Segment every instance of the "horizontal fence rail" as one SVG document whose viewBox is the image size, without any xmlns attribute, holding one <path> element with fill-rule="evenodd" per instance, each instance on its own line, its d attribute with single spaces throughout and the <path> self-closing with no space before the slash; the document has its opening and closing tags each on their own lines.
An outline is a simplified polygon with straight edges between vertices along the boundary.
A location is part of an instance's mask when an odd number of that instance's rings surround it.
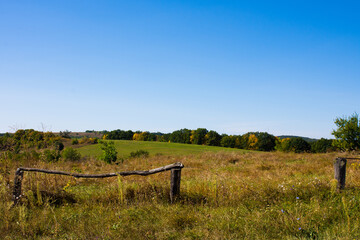
<svg viewBox="0 0 360 240">
<path fill-rule="evenodd" d="M 179 162 L 157 168 L 149 170 L 141 171 L 128 171 L 111 173 L 103 174 L 83 174 L 73 173 L 61 171 L 42 169 L 32 168 L 25 168 L 21 167 L 16 170 L 15 175 L 13 195 L 14 206 L 20 201 L 21 195 L 21 189 L 23 177 L 24 172 L 38 172 L 48 174 L 60 175 L 64 175 L 71 176 L 77 178 L 104 178 L 120 176 L 138 175 L 145 176 L 171 170 L 170 191 L 170 198 L 172 203 L 179 195 L 180 191 L 181 170 L 184 166 L 182 163 Z"/>
</svg>

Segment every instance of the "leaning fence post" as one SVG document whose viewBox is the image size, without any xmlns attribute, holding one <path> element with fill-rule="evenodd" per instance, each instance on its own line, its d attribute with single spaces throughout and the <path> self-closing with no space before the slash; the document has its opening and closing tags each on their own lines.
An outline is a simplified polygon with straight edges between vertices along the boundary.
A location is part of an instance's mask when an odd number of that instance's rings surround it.
<svg viewBox="0 0 360 240">
<path fill-rule="evenodd" d="M 170 199 L 172 203 L 174 202 L 179 195 L 180 194 L 180 190 L 181 172 L 181 168 L 175 168 L 171 169 L 171 182 L 170 195 Z"/>
<path fill-rule="evenodd" d="M 21 190 L 23 175 L 24 171 L 23 173 L 22 169 L 18 168 L 15 173 L 14 186 L 13 197 L 14 205 L 16 205 L 20 199 L 21 195 Z"/>
<path fill-rule="evenodd" d="M 347 159 L 345 158 L 336 158 L 334 162 L 335 178 L 337 181 L 337 189 L 340 190 L 345 188 L 346 172 L 346 167 Z"/>
</svg>

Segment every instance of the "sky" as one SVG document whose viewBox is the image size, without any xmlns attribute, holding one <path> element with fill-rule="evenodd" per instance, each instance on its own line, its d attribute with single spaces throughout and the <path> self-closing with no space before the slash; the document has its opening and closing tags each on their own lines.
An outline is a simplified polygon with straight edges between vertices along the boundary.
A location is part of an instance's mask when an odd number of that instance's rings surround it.
<svg viewBox="0 0 360 240">
<path fill-rule="evenodd" d="M 17 129 L 28 128 L 47 131 L 124 130 L 159 132 L 168 133 L 182 128 L 195 129 L 200 127 L 226 134 L 242 134 L 252 131 L 264 131 L 276 135 L 294 135 L 318 138 L 332 138 L 331 131 L 336 128 L 333 119 L 360 113 L 360 1 L 268 1 L 192 0 L 70 1 L 14 1 L 0 0 L 0 132 L 12 132 Z"/>
</svg>

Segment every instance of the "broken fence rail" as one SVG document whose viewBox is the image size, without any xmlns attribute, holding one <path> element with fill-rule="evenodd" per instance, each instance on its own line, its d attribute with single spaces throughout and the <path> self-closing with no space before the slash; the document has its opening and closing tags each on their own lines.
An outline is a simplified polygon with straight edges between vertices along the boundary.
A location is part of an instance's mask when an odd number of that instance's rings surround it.
<svg viewBox="0 0 360 240">
<path fill-rule="evenodd" d="M 64 175 L 71 176 L 77 178 L 104 178 L 120 176 L 138 175 L 145 176 L 165 171 L 171 170 L 170 198 L 172 203 L 179 196 L 180 192 L 181 169 L 185 166 L 182 163 L 179 162 L 157 168 L 149 170 L 141 171 L 128 171 L 111 173 L 103 174 L 83 174 L 73 173 L 61 171 L 42 169 L 32 168 L 27 168 L 21 167 L 16 170 L 15 175 L 13 195 L 14 206 L 20 201 L 21 195 L 21 189 L 24 171 L 33 172 L 38 172 L 42 173 L 60 175 Z"/>
</svg>

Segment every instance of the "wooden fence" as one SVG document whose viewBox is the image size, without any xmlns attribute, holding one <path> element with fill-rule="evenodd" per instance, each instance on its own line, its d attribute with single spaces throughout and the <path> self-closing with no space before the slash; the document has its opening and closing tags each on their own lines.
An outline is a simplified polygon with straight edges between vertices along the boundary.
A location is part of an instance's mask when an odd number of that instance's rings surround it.
<svg viewBox="0 0 360 240">
<path fill-rule="evenodd" d="M 16 170 L 15 175 L 13 195 L 14 206 L 20 201 L 21 197 L 21 191 L 23 176 L 25 171 L 32 172 L 38 172 L 47 174 L 64 175 L 71 176 L 77 178 L 103 178 L 121 176 L 138 175 L 145 176 L 165 171 L 171 171 L 170 192 L 170 199 L 172 203 L 179 196 L 180 192 L 181 169 L 185 166 L 182 163 L 178 162 L 176 163 L 157 168 L 145 171 L 131 171 L 119 172 L 103 174 L 81 174 L 59 171 L 43 169 L 31 168 L 25 168 L 21 167 Z"/>
<path fill-rule="evenodd" d="M 346 176 L 346 168 L 347 160 L 359 160 L 360 158 L 336 158 L 334 162 L 334 173 L 335 171 L 334 177 L 337 181 L 337 189 L 340 190 L 344 189 L 345 188 Z"/>
<path fill-rule="evenodd" d="M 21 167 L 16 170 L 15 175 L 13 195 L 14 206 L 20 201 L 21 195 L 21 189 L 24 172 L 39 172 L 49 174 L 64 175 L 71 176 L 77 178 L 103 178 L 121 176 L 138 175 L 145 176 L 165 171 L 171 171 L 170 190 L 170 199 L 173 203 L 180 193 L 181 170 L 184 166 L 182 163 L 178 162 L 176 163 L 157 168 L 145 171 L 129 171 L 112 173 L 102 174 L 81 174 L 59 171 L 43 169 L 31 168 L 25 168 Z M 345 188 L 346 172 L 346 166 L 347 160 L 355 159 L 357 160 L 360 158 L 336 158 L 334 162 L 335 179 L 337 180 L 337 189 L 341 190 Z"/>
</svg>

